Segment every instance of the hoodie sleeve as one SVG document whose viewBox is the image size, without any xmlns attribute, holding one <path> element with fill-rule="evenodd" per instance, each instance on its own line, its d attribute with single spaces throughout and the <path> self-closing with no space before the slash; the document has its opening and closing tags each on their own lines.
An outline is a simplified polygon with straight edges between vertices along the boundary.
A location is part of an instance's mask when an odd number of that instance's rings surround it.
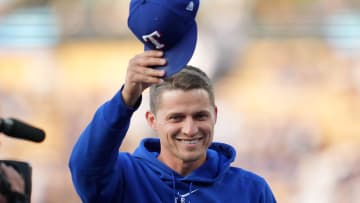
<svg viewBox="0 0 360 203">
<path fill-rule="evenodd" d="M 141 98 L 137 101 L 136 107 L 132 108 L 127 107 L 124 103 L 121 94 L 122 88 L 113 98 L 99 107 L 90 123 L 81 134 L 74 147 L 70 157 L 69 164 L 70 169 L 74 186 L 79 195 L 84 202 L 96 202 L 99 197 L 101 188 L 102 186 L 109 185 L 117 179 L 116 174 L 111 172 L 116 163 L 120 146 L 128 130 L 131 117 L 134 111 L 140 106 Z"/>
<path fill-rule="evenodd" d="M 260 203 L 275 203 L 277 202 L 274 196 L 270 187 L 266 181 L 264 179 L 264 185 L 260 201 Z"/>
</svg>

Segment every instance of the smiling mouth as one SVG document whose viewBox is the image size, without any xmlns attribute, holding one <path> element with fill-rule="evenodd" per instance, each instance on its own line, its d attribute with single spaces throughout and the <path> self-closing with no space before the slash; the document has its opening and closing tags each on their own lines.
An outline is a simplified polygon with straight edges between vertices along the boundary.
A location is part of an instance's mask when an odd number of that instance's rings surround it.
<svg viewBox="0 0 360 203">
<path fill-rule="evenodd" d="M 179 142 L 181 142 L 187 144 L 196 144 L 200 142 L 201 139 L 202 141 L 202 138 L 199 138 L 195 139 L 175 139 Z"/>
</svg>

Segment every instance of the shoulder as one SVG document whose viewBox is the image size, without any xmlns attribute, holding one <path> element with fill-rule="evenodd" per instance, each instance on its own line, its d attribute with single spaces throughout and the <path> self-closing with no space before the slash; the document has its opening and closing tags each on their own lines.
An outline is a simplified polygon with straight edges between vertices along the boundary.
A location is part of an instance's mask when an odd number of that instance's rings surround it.
<svg viewBox="0 0 360 203">
<path fill-rule="evenodd" d="M 231 178 L 236 182 L 240 184 L 245 184 L 249 186 L 250 187 L 259 188 L 268 187 L 266 180 L 261 176 L 253 172 L 242 168 L 236 167 L 230 167 L 227 174 L 228 178 Z"/>
<path fill-rule="evenodd" d="M 134 156 L 128 152 L 119 152 L 118 154 L 118 158 L 117 162 L 123 163 L 130 162 L 134 162 Z"/>
<path fill-rule="evenodd" d="M 140 166 L 145 164 L 145 159 L 136 155 L 132 154 L 128 152 L 119 152 L 117 159 L 117 161 L 118 165 L 122 167 L 127 166 L 133 167 Z"/>
<path fill-rule="evenodd" d="M 225 176 L 224 184 L 232 186 L 229 187 L 237 188 L 236 191 L 241 193 L 246 194 L 247 198 L 255 200 L 251 202 L 276 202 L 275 198 L 269 185 L 264 178 L 258 175 L 253 172 L 240 168 L 234 167 L 230 167 L 230 168 Z"/>
</svg>

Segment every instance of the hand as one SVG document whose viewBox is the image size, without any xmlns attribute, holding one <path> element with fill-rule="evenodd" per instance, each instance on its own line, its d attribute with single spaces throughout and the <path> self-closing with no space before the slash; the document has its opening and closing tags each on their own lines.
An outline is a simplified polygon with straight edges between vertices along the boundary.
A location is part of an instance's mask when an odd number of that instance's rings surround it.
<svg viewBox="0 0 360 203">
<path fill-rule="evenodd" d="M 142 93 L 145 89 L 153 84 L 157 84 L 163 81 L 161 79 L 165 74 L 165 70 L 159 70 L 151 68 L 151 66 L 162 66 L 166 64 L 166 60 L 163 57 L 163 52 L 153 50 L 149 50 L 137 55 L 130 60 L 128 65 L 125 84 L 122 92 L 122 96 L 126 105 L 131 107 L 135 105 L 136 102 Z"/>
<path fill-rule="evenodd" d="M 5 163 L 1 163 L 0 166 L 0 170 L 4 175 L 7 179 L 11 186 L 11 191 L 16 192 L 23 194 L 25 194 L 25 182 L 22 176 L 11 166 L 6 165 Z"/>
</svg>

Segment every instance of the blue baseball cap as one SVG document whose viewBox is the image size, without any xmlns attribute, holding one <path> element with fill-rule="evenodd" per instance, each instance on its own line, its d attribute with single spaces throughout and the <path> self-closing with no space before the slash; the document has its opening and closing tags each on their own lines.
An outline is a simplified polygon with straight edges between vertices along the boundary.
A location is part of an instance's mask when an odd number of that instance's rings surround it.
<svg viewBox="0 0 360 203">
<path fill-rule="evenodd" d="M 128 26 L 133 33 L 144 45 L 144 50 L 161 50 L 164 52 L 164 56 L 167 60 L 167 64 L 164 66 L 154 68 L 166 70 L 165 77 L 169 77 L 182 69 L 190 60 L 195 50 L 197 38 L 197 26 L 195 18 L 199 7 L 199 0 L 131 0 L 128 21 Z"/>
</svg>

